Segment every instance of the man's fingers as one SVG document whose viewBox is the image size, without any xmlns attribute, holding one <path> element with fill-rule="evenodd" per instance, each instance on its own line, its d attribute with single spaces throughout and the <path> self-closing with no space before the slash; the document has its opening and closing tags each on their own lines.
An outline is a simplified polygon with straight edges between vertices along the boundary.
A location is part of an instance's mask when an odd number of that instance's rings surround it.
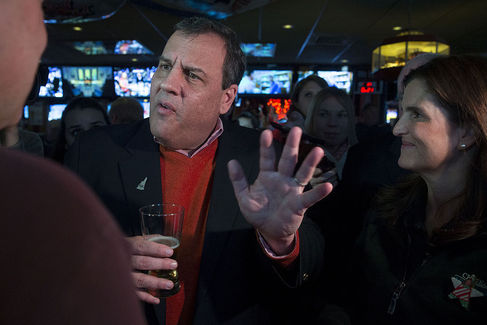
<svg viewBox="0 0 487 325">
<path fill-rule="evenodd" d="M 236 160 L 232 160 L 227 164 L 230 180 L 231 180 L 234 191 L 237 198 L 238 199 L 241 194 L 248 189 L 248 184 L 244 173 L 241 166 L 240 165 Z"/>
<path fill-rule="evenodd" d="M 294 177 L 303 183 L 307 183 L 313 176 L 316 167 L 323 157 L 324 153 L 323 149 L 318 147 L 314 147 L 306 157 L 299 169 L 296 173 Z"/>
<path fill-rule="evenodd" d="M 316 167 L 313 173 L 313 177 L 317 177 L 321 175 L 323 172 L 318 166 L 317 169 Z"/>
<path fill-rule="evenodd" d="M 265 130 L 261 133 L 260 142 L 260 162 L 259 160 L 260 167 L 260 171 L 275 171 L 275 152 L 272 146 L 272 132 L 269 130 Z"/>
<path fill-rule="evenodd" d="M 279 161 L 278 168 L 278 172 L 286 176 L 292 176 L 298 159 L 299 145 L 302 133 L 301 128 L 297 127 L 293 127 L 289 133 Z"/>
<path fill-rule="evenodd" d="M 132 253 L 136 255 L 143 255 L 148 256 L 159 257 L 163 258 L 172 256 L 173 250 L 169 247 L 165 245 L 149 241 L 140 236 L 134 237 L 128 237 L 127 239 L 132 249 Z"/>
<path fill-rule="evenodd" d="M 304 209 L 311 207 L 311 206 L 325 197 L 329 194 L 330 194 L 333 188 L 333 185 L 329 183 L 323 183 L 325 184 L 320 184 L 315 187 L 312 189 L 305 192 L 301 194 L 301 202 Z"/>
<path fill-rule="evenodd" d="M 172 270 L 177 268 L 177 263 L 175 260 L 168 258 L 156 258 L 147 256 L 137 255 L 132 255 L 131 260 L 132 258 L 132 268 L 139 270 Z"/>
<path fill-rule="evenodd" d="M 136 290 L 136 293 L 138 297 L 140 300 L 150 304 L 159 304 L 161 300 L 144 291 Z"/>
<path fill-rule="evenodd" d="M 132 272 L 133 279 L 135 284 L 136 288 L 153 290 L 158 289 L 169 290 L 174 287 L 174 283 L 167 279 L 161 278 L 147 274 L 139 272 Z"/>
</svg>

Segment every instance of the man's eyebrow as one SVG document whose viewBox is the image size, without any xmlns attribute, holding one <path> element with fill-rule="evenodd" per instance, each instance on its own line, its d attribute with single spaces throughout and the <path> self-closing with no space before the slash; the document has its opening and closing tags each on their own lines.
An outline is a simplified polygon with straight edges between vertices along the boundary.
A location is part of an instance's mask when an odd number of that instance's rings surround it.
<svg viewBox="0 0 487 325">
<path fill-rule="evenodd" d="M 181 64 L 181 67 L 183 70 L 184 71 L 196 72 L 202 74 L 203 74 L 206 78 L 207 74 L 203 69 L 196 67 L 188 65 L 185 65 Z"/>
<path fill-rule="evenodd" d="M 167 58 L 162 55 L 159 57 L 159 61 L 170 62 L 171 62 L 170 59 Z"/>
<path fill-rule="evenodd" d="M 205 77 L 207 77 L 207 73 L 202 69 L 201 68 L 189 65 L 183 65 L 181 62 L 180 64 L 181 68 L 183 71 L 190 72 L 195 72 L 201 74 Z M 168 58 L 167 58 L 162 55 L 161 55 L 159 59 L 160 62 L 166 62 L 172 64 L 174 64 L 175 63 Z"/>
</svg>

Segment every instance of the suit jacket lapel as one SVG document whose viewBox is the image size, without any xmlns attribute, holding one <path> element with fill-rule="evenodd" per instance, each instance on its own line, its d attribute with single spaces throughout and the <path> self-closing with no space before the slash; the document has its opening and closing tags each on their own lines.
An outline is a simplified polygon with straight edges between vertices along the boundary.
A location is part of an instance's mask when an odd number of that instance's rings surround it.
<svg viewBox="0 0 487 325">
<path fill-rule="evenodd" d="M 160 164 L 159 146 L 153 140 L 149 125 L 149 121 L 147 118 L 141 127 L 127 144 L 125 148 L 130 155 L 126 158 L 119 161 L 119 165 L 120 173 L 132 221 L 132 235 L 141 235 L 140 220 L 138 209 L 143 206 L 162 202 L 162 190 Z M 165 299 L 158 305 L 145 305 L 146 311 L 157 324 L 165 324 Z"/>
<path fill-rule="evenodd" d="M 206 227 L 206 233 L 201 267 L 200 268 L 200 277 L 205 277 L 210 282 L 219 280 L 217 279 L 211 279 L 215 269 L 218 265 L 221 258 L 224 258 L 224 251 L 226 244 L 234 229 L 235 224 L 241 215 L 237 200 L 236 200 L 231 182 L 228 175 L 227 164 L 229 160 L 236 159 L 242 166 L 244 171 L 251 184 L 256 177 L 258 172 L 258 156 L 250 151 L 255 149 L 255 143 L 248 144 L 245 139 L 246 134 L 240 134 L 239 129 L 227 124 L 224 125 L 225 130 L 223 134 L 219 139 L 219 145 L 216 158 L 216 162 L 208 216 Z M 198 296 L 201 297 L 206 294 L 207 286 L 199 288 L 203 290 Z"/>
<path fill-rule="evenodd" d="M 120 173 L 124 189 L 130 212 L 133 216 L 132 229 L 134 235 L 140 234 L 140 223 L 138 209 L 145 205 L 162 202 L 162 192 L 160 166 L 158 144 L 153 141 L 152 136 L 150 132 L 148 119 L 127 144 L 125 148 L 130 154 L 127 158 L 119 161 L 119 165 Z"/>
</svg>

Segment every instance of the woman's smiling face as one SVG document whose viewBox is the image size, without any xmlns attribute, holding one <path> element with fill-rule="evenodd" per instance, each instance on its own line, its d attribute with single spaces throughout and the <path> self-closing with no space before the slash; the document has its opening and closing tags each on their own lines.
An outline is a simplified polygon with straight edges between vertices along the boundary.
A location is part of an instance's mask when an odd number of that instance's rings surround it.
<svg viewBox="0 0 487 325">
<path fill-rule="evenodd" d="M 426 83 L 420 79 L 414 79 L 406 86 L 402 104 L 402 111 L 400 117 L 393 130 L 394 135 L 401 137 L 402 141 L 401 154 L 398 162 L 400 167 L 417 172 L 426 172 L 436 170 L 451 164 L 460 152 L 458 148 L 461 133 L 461 129 L 449 120 L 446 110 L 438 104 L 434 97 L 428 90 Z"/>
</svg>

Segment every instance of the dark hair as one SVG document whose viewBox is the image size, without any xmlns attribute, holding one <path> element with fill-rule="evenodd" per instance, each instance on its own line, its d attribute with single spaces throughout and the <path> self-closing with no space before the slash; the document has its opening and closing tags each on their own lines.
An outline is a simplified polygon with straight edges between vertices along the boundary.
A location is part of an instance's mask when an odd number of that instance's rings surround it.
<svg viewBox="0 0 487 325">
<path fill-rule="evenodd" d="M 81 109 L 90 108 L 95 109 L 101 112 L 107 124 L 110 124 L 108 116 L 105 107 L 96 100 L 91 98 L 81 97 L 76 97 L 70 101 L 63 112 L 61 119 L 59 131 L 55 144 L 53 152 L 51 156 L 53 160 L 63 163 L 66 150 L 66 146 L 65 129 L 66 131 L 65 117 L 67 114 L 69 112 L 76 109 Z"/>
<path fill-rule="evenodd" d="M 228 27 L 216 21 L 201 17 L 191 17 L 183 20 L 176 24 L 173 31 L 179 31 L 187 35 L 199 35 L 209 33 L 213 33 L 221 37 L 225 43 L 226 53 L 223 66 L 223 71 L 222 88 L 225 89 L 234 84 L 238 85 L 246 68 L 246 59 L 244 54 L 240 47 L 240 43 L 236 33 Z"/>
<path fill-rule="evenodd" d="M 120 97 L 112 102 L 110 110 L 108 114 L 111 123 L 116 124 L 122 124 L 129 123 L 140 120 L 144 119 L 144 110 L 142 106 L 136 99 L 127 97 Z"/>
<path fill-rule="evenodd" d="M 450 121 L 459 126 L 473 129 L 476 138 L 475 149 L 476 155 L 472 161 L 472 165 L 468 172 L 465 189 L 463 193 L 446 203 L 456 202 L 458 207 L 454 218 L 431 236 L 434 244 L 441 244 L 470 237 L 482 231 L 486 221 L 487 169 L 487 59 L 473 56 L 460 55 L 456 56 L 439 57 L 434 59 L 410 73 L 405 80 L 406 86 L 412 79 L 419 79 L 425 82 L 429 91 L 445 110 Z M 416 189 L 426 185 L 418 175 L 414 175 L 394 188 L 382 192 L 378 202 L 383 204 L 382 214 L 391 218 L 393 222 L 397 221 L 400 212 L 407 210 L 416 194 Z M 441 207 L 438 213 L 442 213 Z M 443 209 L 447 209 L 445 204 Z"/>
<path fill-rule="evenodd" d="M 294 85 L 291 96 L 291 111 L 293 110 L 299 112 L 304 118 L 304 114 L 293 104 L 298 101 L 299 97 L 300 94 L 305 85 L 310 82 L 314 82 L 320 86 L 321 88 L 325 88 L 328 87 L 328 83 L 322 78 L 317 75 L 313 74 L 301 80 Z"/>
</svg>

